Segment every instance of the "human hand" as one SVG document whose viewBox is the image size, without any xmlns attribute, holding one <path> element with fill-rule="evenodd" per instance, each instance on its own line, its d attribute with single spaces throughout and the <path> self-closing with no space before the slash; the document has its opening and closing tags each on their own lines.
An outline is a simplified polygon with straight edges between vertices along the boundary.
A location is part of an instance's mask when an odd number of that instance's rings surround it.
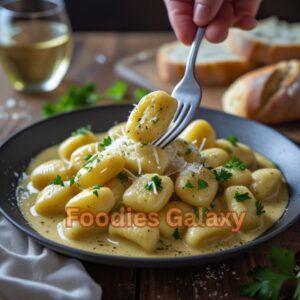
<svg viewBox="0 0 300 300">
<path fill-rule="evenodd" d="M 212 42 L 220 42 L 226 39 L 230 27 L 237 27 L 246 30 L 251 30 L 256 26 L 256 22 L 255 18 L 260 4 L 262 0 L 164 0 L 167 8 L 170 21 L 177 37 L 180 41 L 186 44 L 190 44 L 193 40 L 197 26 L 205 26 L 207 27 L 205 35 L 208 40 Z"/>
</svg>

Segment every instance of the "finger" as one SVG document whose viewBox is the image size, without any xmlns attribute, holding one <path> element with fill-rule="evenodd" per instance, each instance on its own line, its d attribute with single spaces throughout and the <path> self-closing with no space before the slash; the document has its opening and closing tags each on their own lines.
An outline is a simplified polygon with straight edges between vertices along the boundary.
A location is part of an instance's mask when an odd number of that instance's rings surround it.
<svg viewBox="0 0 300 300">
<path fill-rule="evenodd" d="M 257 23 L 256 19 L 254 17 L 245 15 L 239 18 L 239 20 L 234 22 L 234 27 L 236 27 L 245 30 L 250 30 L 255 28 Z"/>
<path fill-rule="evenodd" d="M 210 41 L 216 43 L 224 41 L 227 37 L 229 28 L 231 27 L 234 20 L 234 14 L 232 6 L 229 2 L 224 2 L 224 3 L 220 9 L 220 10 L 216 17 L 211 22 L 208 26 L 206 30 L 206 38 Z"/>
<path fill-rule="evenodd" d="M 225 0 L 196 0 L 195 3 L 195 7 L 194 12 L 193 19 L 196 25 L 201 26 L 207 26 L 209 22 L 211 22 L 216 16 L 218 12 L 224 1 Z"/>
<path fill-rule="evenodd" d="M 168 13 L 170 22 L 172 27 L 173 28 L 177 38 L 183 43 L 188 45 L 192 43 L 196 30 L 196 26 L 193 21 L 193 16 L 194 0 L 184 0 L 180 1 L 172 0 L 164 0 L 165 4 L 167 8 Z"/>
</svg>

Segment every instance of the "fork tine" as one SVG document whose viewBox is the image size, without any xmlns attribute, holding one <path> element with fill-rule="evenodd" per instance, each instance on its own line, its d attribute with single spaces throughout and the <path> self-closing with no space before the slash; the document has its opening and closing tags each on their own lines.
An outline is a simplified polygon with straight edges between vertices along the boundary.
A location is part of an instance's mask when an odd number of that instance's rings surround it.
<svg viewBox="0 0 300 300">
<path fill-rule="evenodd" d="M 160 144 L 161 149 L 162 148 L 165 148 L 168 144 L 176 138 L 177 138 L 180 133 L 185 129 L 187 125 L 191 120 L 194 114 L 193 113 L 193 108 L 194 107 L 190 106 L 188 111 L 184 117 L 184 121 L 183 121 L 176 127 L 174 131 L 169 134 Z"/>
<path fill-rule="evenodd" d="M 171 131 L 174 127 L 174 125 L 176 121 L 178 118 L 178 117 L 185 105 L 184 103 L 180 102 L 178 102 L 178 106 L 172 121 L 167 131 L 161 136 L 153 142 L 153 145 L 156 146 L 161 142 L 162 138 L 164 138 L 166 134 L 170 134 L 170 129 Z"/>
<path fill-rule="evenodd" d="M 189 121 L 190 120 L 189 115 L 190 109 L 191 111 L 191 106 L 185 103 L 184 103 L 180 114 L 175 121 L 165 134 L 160 137 L 155 143 L 155 146 L 164 147 L 161 145 L 166 145 L 180 134 L 185 127 Z"/>
<path fill-rule="evenodd" d="M 182 109 L 183 109 L 184 105 L 184 103 L 180 102 L 177 103 L 179 104 L 174 116 L 171 124 L 175 123 L 176 121 L 176 120 L 180 114 Z"/>
</svg>

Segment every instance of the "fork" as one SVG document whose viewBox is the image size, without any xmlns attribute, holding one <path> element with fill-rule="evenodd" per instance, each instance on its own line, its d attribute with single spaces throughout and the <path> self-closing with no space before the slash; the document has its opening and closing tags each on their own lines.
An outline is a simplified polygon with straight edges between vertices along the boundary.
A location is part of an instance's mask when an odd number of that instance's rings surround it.
<svg viewBox="0 0 300 300">
<path fill-rule="evenodd" d="M 176 138 L 185 128 L 189 124 L 193 117 L 196 111 L 200 104 L 202 96 L 202 91 L 201 87 L 195 77 L 195 64 L 199 48 L 206 29 L 202 27 L 198 27 L 196 34 L 189 53 L 186 66 L 184 75 L 180 82 L 177 84 L 172 93 L 172 95 L 178 102 L 178 107 L 175 114 L 171 124 L 166 132 L 159 138 L 153 142 L 153 145 L 159 147 L 164 148 Z"/>
</svg>

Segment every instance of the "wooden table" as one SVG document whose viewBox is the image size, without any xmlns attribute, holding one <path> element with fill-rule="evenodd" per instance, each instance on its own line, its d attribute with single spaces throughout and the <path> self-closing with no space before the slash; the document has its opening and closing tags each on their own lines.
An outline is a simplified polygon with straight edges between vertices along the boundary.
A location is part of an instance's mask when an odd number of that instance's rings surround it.
<svg viewBox="0 0 300 300">
<path fill-rule="evenodd" d="M 102 286 L 104 299 L 141 299 L 145 300 L 160 299 L 174 300 L 185 299 L 239 299 L 239 287 L 247 281 L 247 272 L 258 263 L 263 264 L 266 260 L 266 255 L 273 245 L 284 246 L 298 252 L 300 248 L 300 232 L 298 228 L 299 222 L 281 235 L 247 253 L 235 257 L 220 264 L 201 267 L 156 270 L 113 267 L 84 262 L 85 267 L 94 279 Z M 115 33 L 77 33 L 75 37 L 75 51 L 71 68 L 63 84 L 54 93 L 43 95 L 25 95 L 14 92 L 8 83 L 0 68 L 0 116 L 5 111 L 9 113 L 6 120 L 0 119 L 0 142 L 23 127 L 41 118 L 40 109 L 43 100 L 56 99 L 66 88 L 70 84 L 82 84 L 90 81 L 96 83 L 100 91 L 104 89 L 117 79 L 113 69 L 114 62 L 123 56 L 148 48 L 153 47 L 174 38 L 172 34 L 144 33 L 121 34 Z M 220 108 L 219 98 L 207 99 L 203 104 L 216 108 Z M 106 63 L 100 64 L 95 61 L 98 54 L 106 56 Z M 14 101 L 6 101 L 11 98 L 18 100 L 21 104 L 13 108 Z M 23 98 L 26 102 L 20 102 Z M 26 114 L 20 112 L 26 110 Z"/>
</svg>

